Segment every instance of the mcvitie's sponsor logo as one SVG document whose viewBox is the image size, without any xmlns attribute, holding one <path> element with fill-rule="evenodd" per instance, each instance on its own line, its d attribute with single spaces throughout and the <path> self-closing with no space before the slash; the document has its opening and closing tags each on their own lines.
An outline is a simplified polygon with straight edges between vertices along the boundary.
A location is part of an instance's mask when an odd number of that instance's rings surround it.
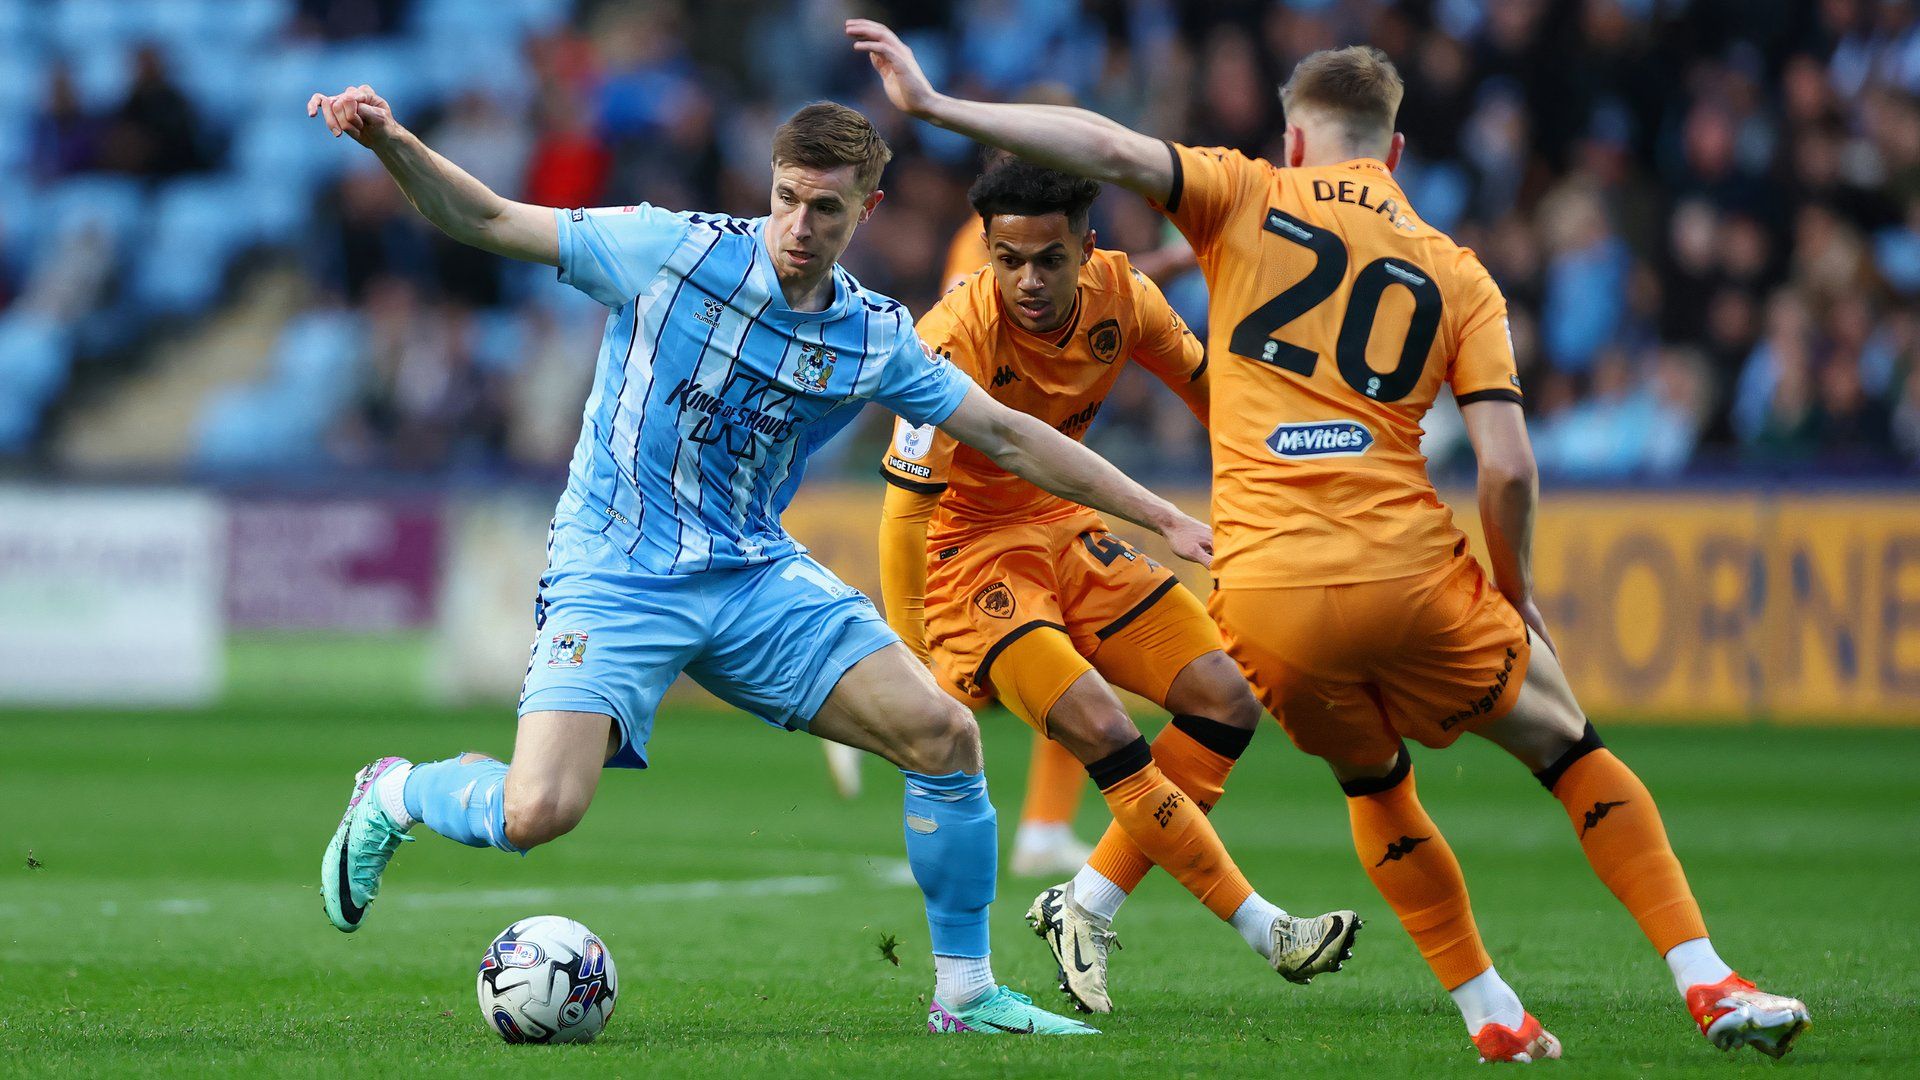
<svg viewBox="0 0 1920 1080">
<path fill-rule="evenodd" d="M 1268 436 L 1267 445 L 1276 455 L 1287 458 L 1304 459 L 1362 455 L 1374 444 L 1374 435 L 1364 424 L 1350 420 L 1330 420 L 1302 423 L 1281 424 Z"/>
</svg>

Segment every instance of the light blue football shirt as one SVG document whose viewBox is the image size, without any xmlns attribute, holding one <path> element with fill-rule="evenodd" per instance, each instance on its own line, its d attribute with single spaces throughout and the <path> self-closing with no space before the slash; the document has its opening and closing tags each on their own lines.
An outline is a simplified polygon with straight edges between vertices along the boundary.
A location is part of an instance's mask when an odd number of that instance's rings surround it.
<svg viewBox="0 0 1920 1080">
<path fill-rule="evenodd" d="M 594 381 L 558 513 L 603 522 L 603 535 L 655 574 L 680 574 L 753 565 L 805 550 L 779 522 L 804 475 L 806 459 L 873 400 L 915 425 L 942 423 L 973 385 L 963 372 L 922 346 L 903 304 L 864 289 L 844 268 L 833 267 L 834 298 L 823 312 L 795 312 L 785 301 L 762 237 L 768 220 L 670 211 L 644 204 L 621 208 L 557 210 L 560 279 L 610 308 Z"/>
</svg>

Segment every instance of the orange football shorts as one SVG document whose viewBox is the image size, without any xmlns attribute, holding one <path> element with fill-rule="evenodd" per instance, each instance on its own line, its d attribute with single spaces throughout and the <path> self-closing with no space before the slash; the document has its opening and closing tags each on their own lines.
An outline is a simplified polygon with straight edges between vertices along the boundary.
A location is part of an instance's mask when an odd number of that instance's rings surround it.
<svg viewBox="0 0 1920 1080">
<path fill-rule="evenodd" d="M 1340 585 L 1215 590 L 1208 603 L 1228 648 L 1261 699 L 1300 750 L 1352 764 L 1375 764 L 1392 758 L 1403 737 L 1439 749 L 1507 714 L 1526 676 L 1531 651 L 1524 623 L 1470 555 L 1459 554 L 1439 568 L 1407 577 Z"/>
</svg>

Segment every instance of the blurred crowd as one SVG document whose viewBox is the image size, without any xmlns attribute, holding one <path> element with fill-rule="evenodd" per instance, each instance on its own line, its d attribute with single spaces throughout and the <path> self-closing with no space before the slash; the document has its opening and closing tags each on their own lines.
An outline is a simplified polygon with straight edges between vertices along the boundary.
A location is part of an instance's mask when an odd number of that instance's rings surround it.
<svg viewBox="0 0 1920 1080">
<path fill-rule="evenodd" d="M 202 175 L 270 189 L 277 175 L 299 175 L 295 201 L 194 266 L 214 278 L 194 319 L 219 310 L 241 250 L 276 254 L 303 274 L 307 361 L 286 360 L 282 391 L 209 404 L 192 465 L 235 468 L 316 465 L 434 473 L 547 472 L 566 461 L 604 312 L 532 269 L 460 249 L 424 226 L 367 153 L 299 124 L 306 90 L 370 81 L 427 142 L 508 197 L 557 206 L 648 202 L 753 215 L 766 212 L 769 134 L 795 105 L 823 96 L 853 103 L 875 118 L 896 149 L 884 206 L 846 258 L 861 280 L 922 311 L 937 295 L 942 254 L 967 215 L 963 193 L 979 160 L 972 144 L 897 116 L 839 32 L 844 16 L 876 13 L 895 22 L 939 86 L 979 97 L 1071 99 L 1153 134 L 1279 158 L 1282 123 L 1275 87 L 1307 51 L 1364 40 L 1387 50 L 1406 76 L 1404 185 L 1421 216 L 1479 252 L 1508 298 L 1535 446 L 1549 479 L 1609 481 L 1746 473 L 1900 474 L 1920 462 L 1920 15 L 1896 0 L 925 0 L 501 1 L 496 24 L 453 0 L 247 0 L 263 29 L 243 48 L 310 59 L 224 88 L 182 47 L 126 36 L 118 81 L 91 77 L 51 39 L 38 49 L 23 187 L 0 190 L 9 203 L 103 174 L 156 189 Z M 140 252 L 94 248 L 90 289 L 52 309 L 45 295 L 84 269 L 86 246 L 20 235 L 16 206 L 0 202 L 0 354 L 27 308 L 78 321 L 101 311 L 142 318 L 176 336 L 194 331 L 178 305 L 129 310 L 117 280 Z M 1126 466 L 1154 476 L 1200 475 L 1205 446 L 1180 402 L 1141 377 L 1118 386 L 1090 439 Z M 118 370 L 138 366 L 142 343 L 64 336 L 75 363 L 15 451 L 47 455 L 67 396 L 111 395 Z M 1166 244 L 1169 228 L 1136 198 L 1111 191 L 1095 210 L 1103 245 L 1141 252 Z M 1472 464 L 1455 410 L 1434 413 L 1427 446 L 1437 475 L 1466 476 Z M 1194 274 L 1162 284 L 1202 331 L 1205 284 Z M 864 474 L 873 459 L 854 448 L 826 466 Z M 238 93 L 274 115 L 260 120 L 221 96 Z M 284 407 L 300 421 L 262 423 L 259 412 Z"/>
</svg>

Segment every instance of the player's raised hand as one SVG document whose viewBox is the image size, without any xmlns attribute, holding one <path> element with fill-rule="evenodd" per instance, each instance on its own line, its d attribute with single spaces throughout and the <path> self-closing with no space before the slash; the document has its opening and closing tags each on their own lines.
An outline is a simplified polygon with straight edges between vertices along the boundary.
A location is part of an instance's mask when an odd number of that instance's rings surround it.
<svg viewBox="0 0 1920 1080">
<path fill-rule="evenodd" d="M 1210 567 L 1213 555 L 1213 533 L 1210 526 L 1176 510 L 1173 520 L 1160 531 L 1175 555 L 1205 567 Z"/>
<path fill-rule="evenodd" d="M 917 117 L 925 117 L 939 97 L 917 62 L 912 52 L 888 26 L 874 20 L 852 19 L 845 22 L 845 33 L 853 40 L 856 51 L 865 53 L 880 76 L 889 99 L 901 111 Z"/>
<path fill-rule="evenodd" d="M 335 137 L 346 134 L 365 146 L 372 147 L 385 140 L 397 125 L 393 118 L 391 106 L 368 85 L 349 86 L 337 95 L 313 94 L 307 104 L 307 115 L 321 117 Z"/>
</svg>

